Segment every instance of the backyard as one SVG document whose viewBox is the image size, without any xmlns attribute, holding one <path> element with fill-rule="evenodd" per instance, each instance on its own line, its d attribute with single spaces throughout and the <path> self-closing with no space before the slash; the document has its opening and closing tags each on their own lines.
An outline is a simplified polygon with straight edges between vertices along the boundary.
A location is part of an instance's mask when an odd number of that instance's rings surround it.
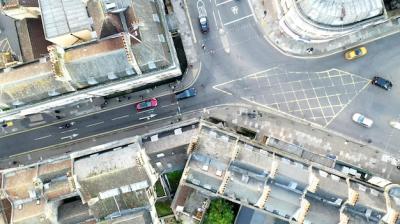
<svg viewBox="0 0 400 224">
<path fill-rule="evenodd" d="M 171 189 L 171 193 L 175 193 L 179 185 L 180 180 L 182 176 L 183 171 L 182 170 L 178 170 L 170 173 L 167 173 L 166 176 L 170 185 Z"/>
<path fill-rule="evenodd" d="M 204 224 L 233 224 L 234 222 L 237 211 L 237 205 L 223 199 L 218 198 L 211 201 L 211 202 L 204 219 Z"/>
</svg>

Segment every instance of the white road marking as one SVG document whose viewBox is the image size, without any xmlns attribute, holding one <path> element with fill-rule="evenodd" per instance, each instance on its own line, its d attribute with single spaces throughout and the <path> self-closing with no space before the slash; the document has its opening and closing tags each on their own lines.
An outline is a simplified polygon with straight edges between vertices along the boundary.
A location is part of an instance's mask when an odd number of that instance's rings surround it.
<svg viewBox="0 0 400 224">
<path fill-rule="evenodd" d="M 223 24 L 219 10 L 216 12 L 218 12 L 218 16 L 221 24 L 222 26 Z"/>
<path fill-rule="evenodd" d="M 239 11 L 239 10 L 238 6 L 235 6 L 231 7 L 231 10 L 234 15 L 237 15 Z"/>
<path fill-rule="evenodd" d="M 130 116 L 128 115 L 124 115 L 119 117 L 113 118 L 110 120 L 116 120 L 126 118 Z"/>
<path fill-rule="evenodd" d="M 212 11 L 215 23 L 215 24 L 217 28 L 217 31 L 219 29 L 218 24 L 215 13 L 214 9 L 213 11 Z"/>
<path fill-rule="evenodd" d="M 193 42 L 196 43 L 197 43 L 197 41 L 194 31 L 192 22 L 190 18 L 191 18 L 187 5 L 187 1 L 186 0 L 182 0 L 184 1 L 184 5 L 187 16 L 189 22 L 190 28 L 192 35 L 191 35 L 193 39 Z"/>
<path fill-rule="evenodd" d="M 85 126 L 87 127 L 90 127 L 102 124 L 103 123 L 105 122 L 103 121 L 95 123 Z"/>
<path fill-rule="evenodd" d="M 222 92 L 229 95 L 232 95 L 232 93 L 228 92 L 218 88 L 215 86 L 213 86 L 214 89 Z"/>
<path fill-rule="evenodd" d="M 216 6 L 218 6 L 234 1 L 232 0 L 226 0 L 226 1 L 216 4 Z"/>
<path fill-rule="evenodd" d="M 77 128 L 73 128 L 75 129 L 67 130 L 60 133 L 64 133 L 71 132 L 77 130 Z"/>
<path fill-rule="evenodd" d="M 40 138 L 36 138 L 33 140 L 39 140 L 53 136 L 51 135 L 46 135 L 48 136 L 38 137 Z"/>
<path fill-rule="evenodd" d="M 65 136 L 60 138 L 62 140 L 67 139 L 71 139 L 71 140 L 79 135 L 80 134 L 73 133 L 75 134 L 73 134 L 69 136 Z"/>
<path fill-rule="evenodd" d="M 161 106 L 161 108 L 172 106 L 177 105 L 177 103 L 171 103 L 173 104 L 165 105 Z"/>
<path fill-rule="evenodd" d="M 249 14 L 251 15 L 248 15 L 238 19 L 225 23 L 224 26 L 226 26 L 240 21 L 248 18 L 253 16 L 253 14 Z"/>
</svg>

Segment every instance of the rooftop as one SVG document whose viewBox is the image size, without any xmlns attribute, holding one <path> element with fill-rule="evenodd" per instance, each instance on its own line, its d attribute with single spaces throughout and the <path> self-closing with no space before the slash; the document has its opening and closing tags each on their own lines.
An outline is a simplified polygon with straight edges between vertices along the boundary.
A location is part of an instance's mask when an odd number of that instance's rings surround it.
<svg viewBox="0 0 400 224">
<path fill-rule="evenodd" d="M 37 201 L 39 202 L 34 201 L 27 203 L 23 205 L 22 209 L 14 208 L 13 210 L 13 214 L 12 221 L 13 219 L 13 224 L 40 224 L 46 222 L 44 221 L 48 221 L 45 214 L 46 210 L 46 204 L 44 200 Z"/>
<path fill-rule="evenodd" d="M 91 23 L 85 8 L 83 1 L 79 0 L 40 0 L 40 5 L 41 13 L 46 37 L 49 38 L 57 37 L 66 34 L 77 32 L 83 30 L 91 30 Z"/>
<path fill-rule="evenodd" d="M 158 1 L 136 0 L 121 0 L 87 1 L 87 11 L 84 1 L 78 0 L 39 0 L 42 16 L 45 37 L 56 43 L 64 41 L 66 43 L 79 36 L 78 31 L 83 30 L 82 40 L 86 41 L 62 50 L 58 47 L 52 46 L 47 49 L 44 47 L 50 43 L 43 38 L 38 38 L 44 34 L 40 31 L 41 25 L 39 19 L 20 22 L 18 33 L 13 20 L 8 17 L 4 20 L 0 19 L 0 26 L 6 25 L 8 37 L 0 33 L 0 49 L 7 50 L 20 59 L 32 62 L 4 70 L 0 75 L 0 109 L 26 108 L 42 102 L 41 106 L 34 107 L 25 111 L 30 113 L 47 108 L 70 103 L 73 99 L 78 100 L 89 96 L 79 92 L 89 90 L 103 95 L 139 87 L 144 84 L 138 80 L 136 74 L 157 75 L 153 82 L 179 75 L 178 63 L 170 34 L 164 27 L 166 23 L 164 12 Z M 108 33 L 95 41 L 87 41 L 93 23 L 96 31 Z M 50 56 L 50 62 L 43 58 L 39 61 L 31 61 L 42 56 Z M 164 76 L 159 76 L 159 71 L 163 72 L 167 69 L 171 71 Z M 65 34 L 73 34 L 74 38 L 64 39 Z M 48 99 L 57 100 L 58 104 L 51 104 Z M 69 93 L 74 93 L 81 97 L 72 97 Z M 34 44 L 32 38 L 41 40 Z M 35 32 L 28 32 L 35 27 Z M 7 113 L 13 112 L 9 109 Z"/>
<path fill-rule="evenodd" d="M 305 214 L 304 219 L 316 224 L 322 220 L 330 220 L 326 223 L 339 223 L 341 206 L 347 206 L 344 202 L 355 203 L 354 207 L 349 205 L 347 211 L 351 216 L 362 216 L 367 217 L 370 211 L 370 217 L 379 220 L 386 214 L 386 201 L 382 190 L 376 189 L 366 183 L 357 182 L 336 171 L 326 167 L 312 165 L 305 161 L 279 154 L 279 150 L 270 148 L 251 141 L 240 135 L 215 126 L 206 122 L 201 122 L 197 143 L 190 156 L 185 169 L 181 186 L 187 186 L 201 189 L 211 195 L 217 194 L 246 206 L 261 208 L 266 212 L 271 212 L 287 220 L 291 217 L 303 220 L 303 210 Z M 355 190 L 358 196 L 351 196 L 351 189 Z"/>
<path fill-rule="evenodd" d="M 3 9 L 11 8 L 20 6 L 29 7 L 38 7 L 38 0 L 1 0 L 0 2 L 1 2 Z"/>
<path fill-rule="evenodd" d="M 7 171 L 3 173 L 3 187 L 9 199 L 15 204 L 22 204 L 26 201 L 35 200 L 37 195 L 33 193 L 38 189 L 35 184 L 39 179 L 43 186 L 43 193 L 51 200 L 73 192 L 67 180 L 67 173 L 71 171 L 71 165 L 70 160 L 66 159 L 63 160 L 59 160 L 49 163 L 37 164 L 39 165 L 24 167 L 20 169 Z"/>
<path fill-rule="evenodd" d="M 19 106 L 20 105 L 37 102 L 43 99 L 69 92 L 72 88 L 68 82 L 59 81 L 55 79 L 52 70 L 52 64 L 48 61 L 46 62 L 41 62 L 24 64 L 20 66 L 13 68 L 9 72 L 0 73 L 0 104 Z"/>
<path fill-rule="evenodd" d="M 99 196 L 100 194 L 112 189 L 116 189 L 123 186 L 130 185 L 133 191 L 139 190 L 148 187 L 150 184 L 148 180 L 147 174 L 144 169 L 141 169 L 142 164 L 138 163 L 141 156 L 141 147 L 137 144 L 133 144 L 126 147 L 98 154 L 94 154 L 80 158 L 75 158 L 74 165 L 74 170 L 80 171 L 73 174 L 77 176 L 77 180 L 81 187 L 82 195 L 86 201 Z M 140 185 L 133 185 L 140 183 Z"/>
</svg>

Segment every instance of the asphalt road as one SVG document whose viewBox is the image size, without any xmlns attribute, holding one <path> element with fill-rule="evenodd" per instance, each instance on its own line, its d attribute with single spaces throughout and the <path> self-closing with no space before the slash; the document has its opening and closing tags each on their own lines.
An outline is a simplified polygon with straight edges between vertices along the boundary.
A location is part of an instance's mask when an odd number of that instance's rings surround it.
<svg viewBox="0 0 400 224">
<path fill-rule="evenodd" d="M 389 121 L 400 117 L 400 89 L 397 85 L 400 81 L 400 76 L 396 75 L 400 52 L 400 48 L 396 47 L 400 34 L 388 37 L 367 45 L 369 55 L 355 61 L 346 61 L 341 53 L 320 59 L 299 59 L 284 56 L 268 43 L 258 29 L 247 1 L 201 0 L 203 1 L 187 1 L 202 67 L 200 74 L 194 85 L 198 92 L 196 97 L 176 102 L 173 95 L 159 97 L 159 106 L 153 110 L 137 113 L 132 105 L 125 106 L 72 120 L 75 124 L 68 129 L 60 129 L 58 125 L 50 125 L 33 129 L 20 133 L 0 138 L 0 150 L 0 157 L 3 157 L 85 137 L 133 125 L 139 125 L 148 120 L 144 117 L 156 114 L 151 120 L 177 115 L 179 106 L 181 113 L 221 104 L 232 103 L 248 103 L 266 107 L 313 123 L 375 145 L 394 153 L 400 143 L 400 131 L 389 127 Z M 390 79 L 394 84 L 393 90 L 388 92 L 368 84 L 368 80 L 377 74 Z M 360 112 L 374 120 L 374 125 L 369 130 L 350 121 L 353 112 Z M 198 21 L 199 7 L 208 14 L 210 29 L 209 33 L 204 34 L 200 32 Z"/>
</svg>

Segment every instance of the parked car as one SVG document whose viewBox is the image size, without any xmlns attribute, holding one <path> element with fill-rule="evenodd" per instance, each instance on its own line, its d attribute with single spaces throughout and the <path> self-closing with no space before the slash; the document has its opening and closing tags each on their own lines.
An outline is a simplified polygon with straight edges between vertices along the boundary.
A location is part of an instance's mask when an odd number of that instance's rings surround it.
<svg viewBox="0 0 400 224">
<path fill-rule="evenodd" d="M 395 120 L 391 121 L 390 122 L 390 126 L 394 127 L 392 128 L 399 129 L 400 131 L 400 122 L 398 121 L 393 121 Z"/>
<path fill-rule="evenodd" d="M 176 99 L 179 100 L 185 99 L 191 97 L 193 97 L 197 95 L 197 92 L 195 88 L 191 88 L 187 89 L 182 92 L 176 94 Z"/>
<path fill-rule="evenodd" d="M 363 115 L 359 113 L 355 113 L 354 115 L 353 113 L 352 120 L 358 124 L 359 124 L 365 127 L 370 128 L 372 126 L 373 122 L 370 118 L 368 118 Z"/>
<path fill-rule="evenodd" d="M 158 104 L 158 102 L 156 98 L 152 98 L 152 99 L 145 100 L 136 104 L 136 106 L 135 106 L 137 111 L 140 111 L 150 109 L 156 107 Z"/>
<path fill-rule="evenodd" d="M 386 90 L 390 90 L 391 89 L 393 85 L 391 81 L 388 80 L 378 76 L 377 76 L 373 77 L 373 78 L 371 83 L 377 86 Z"/>
<path fill-rule="evenodd" d="M 350 50 L 345 53 L 345 58 L 348 60 L 353 60 L 361 57 L 367 54 L 367 49 L 364 47 L 357 47 L 359 48 L 355 48 Z"/>
<path fill-rule="evenodd" d="M 200 28 L 202 33 L 207 33 L 209 31 L 208 18 L 205 16 L 200 16 L 199 19 Z"/>
</svg>

